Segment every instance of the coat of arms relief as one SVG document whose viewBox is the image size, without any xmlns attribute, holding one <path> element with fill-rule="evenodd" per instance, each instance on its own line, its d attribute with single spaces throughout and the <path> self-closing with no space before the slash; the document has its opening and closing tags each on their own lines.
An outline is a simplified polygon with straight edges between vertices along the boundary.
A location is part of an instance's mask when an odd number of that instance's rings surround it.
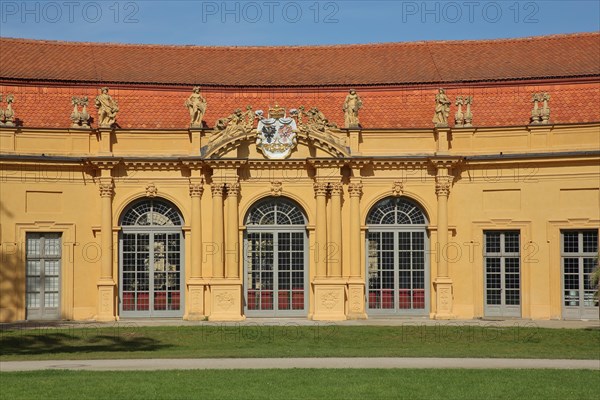
<svg viewBox="0 0 600 400">
<path fill-rule="evenodd" d="M 263 110 L 252 111 L 252 106 L 247 106 L 245 112 L 237 108 L 231 115 L 216 121 L 214 130 L 210 133 L 208 145 L 202 149 L 202 155 L 209 157 L 214 157 L 225 152 L 241 141 L 248 140 L 253 140 L 257 148 L 266 158 L 274 160 L 282 160 L 290 157 L 299 141 L 313 144 L 341 157 L 349 154 L 345 135 L 334 123 L 330 122 L 316 106 L 308 109 L 302 106 L 288 110 L 277 105 L 269 108 L 266 117 Z"/>
<path fill-rule="evenodd" d="M 278 105 L 269 109 L 268 117 L 264 119 L 264 112 L 261 110 L 257 110 L 256 115 L 258 119 L 256 143 L 257 148 L 262 151 L 267 158 L 277 160 L 288 158 L 297 144 L 297 128 L 296 121 L 292 118 L 286 117 L 286 110 Z"/>
</svg>

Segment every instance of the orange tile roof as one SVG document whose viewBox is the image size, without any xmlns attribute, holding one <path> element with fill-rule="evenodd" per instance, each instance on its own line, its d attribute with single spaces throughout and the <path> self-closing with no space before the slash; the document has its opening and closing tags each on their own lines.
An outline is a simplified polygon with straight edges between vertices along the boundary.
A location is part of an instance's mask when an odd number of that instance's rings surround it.
<svg viewBox="0 0 600 400">
<path fill-rule="evenodd" d="M 551 123 L 580 123 L 600 121 L 600 83 L 594 82 L 536 84 L 524 82 L 519 84 L 478 86 L 458 85 L 447 87 L 446 93 L 452 102 L 459 95 L 473 95 L 473 126 L 522 126 L 528 124 L 532 107 L 531 97 L 532 93 L 545 92 L 550 93 Z M 261 109 L 266 110 L 276 103 L 288 109 L 303 105 L 307 107 L 317 106 L 327 118 L 341 126 L 345 123 L 342 107 L 347 92 L 346 88 L 286 89 L 242 89 L 234 91 L 217 88 L 206 88 L 201 91 L 208 104 L 204 120 L 212 128 L 217 119 L 229 115 L 235 109 L 252 105 L 254 110 Z M 189 125 L 189 114 L 183 103 L 191 93 L 191 87 L 171 88 L 121 88 L 111 85 L 109 94 L 119 103 L 117 122 L 121 128 L 164 129 L 186 129 Z M 70 117 L 72 109 L 71 96 L 88 96 L 90 103 L 88 110 L 94 120 L 92 126 L 97 128 L 97 111 L 94 105 L 94 99 L 99 93 L 100 85 L 0 85 L 0 93 L 16 95 L 13 109 L 21 125 L 28 127 L 68 128 L 71 124 Z M 433 88 L 411 88 L 387 87 L 383 88 L 360 88 L 358 92 L 364 103 L 359 115 L 363 128 L 431 128 L 437 90 Z M 452 127 L 457 106 L 451 105 L 449 121 Z"/>
<path fill-rule="evenodd" d="M 510 39 L 466 41 L 442 41 L 326 46 L 268 47 L 220 47 L 141 45 L 102 43 L 87 43 L 0 38 L 0 81 L 41 81 L 175 85 L 190 85 L 242 87 L 339 86 L 428 84 L 460 82 L 484 82 L 504 80 L 600 76 L 600 33 L 572 34 Z"/>
</svg>

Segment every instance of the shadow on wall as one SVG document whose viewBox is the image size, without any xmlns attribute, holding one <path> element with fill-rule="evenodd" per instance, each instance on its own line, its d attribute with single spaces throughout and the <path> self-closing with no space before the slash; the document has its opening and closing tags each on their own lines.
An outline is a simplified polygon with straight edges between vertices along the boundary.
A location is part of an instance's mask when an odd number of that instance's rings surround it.
<svg viewBox="0 0 600 400">
<path fill-rule="evenodd" d="M 24 300 L 25 302 L 24 285 L 19 273 L 21 266 L 24 265 L 17 244 L 10 242 L 0 243 L 0 322 L 8 322 L 17 320 L 18 317 L 17 312 L 25 307 Z M 4 214 L 4 209 L 1 209 L 2 213 Z"/>
</svg>

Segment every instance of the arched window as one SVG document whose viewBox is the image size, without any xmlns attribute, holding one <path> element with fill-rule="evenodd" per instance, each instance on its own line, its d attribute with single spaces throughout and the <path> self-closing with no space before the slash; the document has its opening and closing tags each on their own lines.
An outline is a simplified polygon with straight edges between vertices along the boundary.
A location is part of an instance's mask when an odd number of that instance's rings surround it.
<svg viewBox="0 0 600 400">
<path fill-rule="evenodd" d="M 369 313 L 378 314 L 427 314 L 429 302 L 429 280 L 427 224 L 427 218 L 421 207 L 413 201 L 404 197 L 385 198 L 375 204 L 367 216 L 367 240 L 366 244 L 367 284 L 368 291 L 367 308 Z"/>
<path fill-rule="evenodd" d="M 121 222 L 121 226 L 182 226 L 182 220 L 176 208 L 171 204 L 161 200 L 145 200 L 135 204 L 128 209 L 123 216 Z"/>
<path fill-rule="evenodd" d="M 244 260 L 245 282 L 244 287 L 246 300 L 245 313 L 250 316 L 290 316 L 306 314 L 306 255 L 307 251 L 306 228 L 306 219 L 302 210 L 295 202 L 284 198 L 278 197 L 260 201 L 249 210 L 245 219 L 246 227 L 244 246 L 245 255 Z"/>
<path fill-rule="evenodd" d="M 306 222 L 303 213 L 297 205 L 285 199 L 270 199 L 272 200 L 262 202 L 250 209 L 246 221 L 246 225 L 305 225 Z"/>
<path fill-rule="evenodd" d="M 387 198 L 378 202 L 372 209 L 369 214 L 367 220 L 367 224 L 372 225 L 423 225 L 427 223 L 427 219 L 421 208 L 415 203 L 405 198 L 401 197 L 397 198 Z"/>
<path fill-rule="evenodd" d="M 183 284 L 184 260 L 182 226 L 183 220 L 177 208 L 165 199 L 144 199 L 133 204 L 125 210 L 120 220 L 121 224 L 119 262 L 120 276 L 119 287 L 120 299 L 119 308 L 121 316 L 130 317 L 173 317 L 183 315 Z"/>
</svg>

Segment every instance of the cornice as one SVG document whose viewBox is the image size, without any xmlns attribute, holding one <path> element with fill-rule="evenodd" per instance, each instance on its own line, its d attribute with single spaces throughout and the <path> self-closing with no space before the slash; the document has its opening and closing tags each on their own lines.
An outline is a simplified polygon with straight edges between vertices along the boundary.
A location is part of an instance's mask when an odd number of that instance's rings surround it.
<svg viewBox="0 0 600 400">
<path fill-rule="evenodd" d="M 247 165 L 255 169 L 288 169 L 291 167 L 298 169 L 306 167 L 309 162 L 305 159 L 295 159 L 275 160 L 271 160 L 265 159 L 263 160 L 253 159 L 251 160 L 247 160 Z"/>
<path fill-rule="evenodd" d="M 210 159 L 204 161 L 204 164 L 208 166 L 213 169 L 226 169 L 239 168 L 247 163 L 247 160 L 241 159 Z"/>
</svg>

